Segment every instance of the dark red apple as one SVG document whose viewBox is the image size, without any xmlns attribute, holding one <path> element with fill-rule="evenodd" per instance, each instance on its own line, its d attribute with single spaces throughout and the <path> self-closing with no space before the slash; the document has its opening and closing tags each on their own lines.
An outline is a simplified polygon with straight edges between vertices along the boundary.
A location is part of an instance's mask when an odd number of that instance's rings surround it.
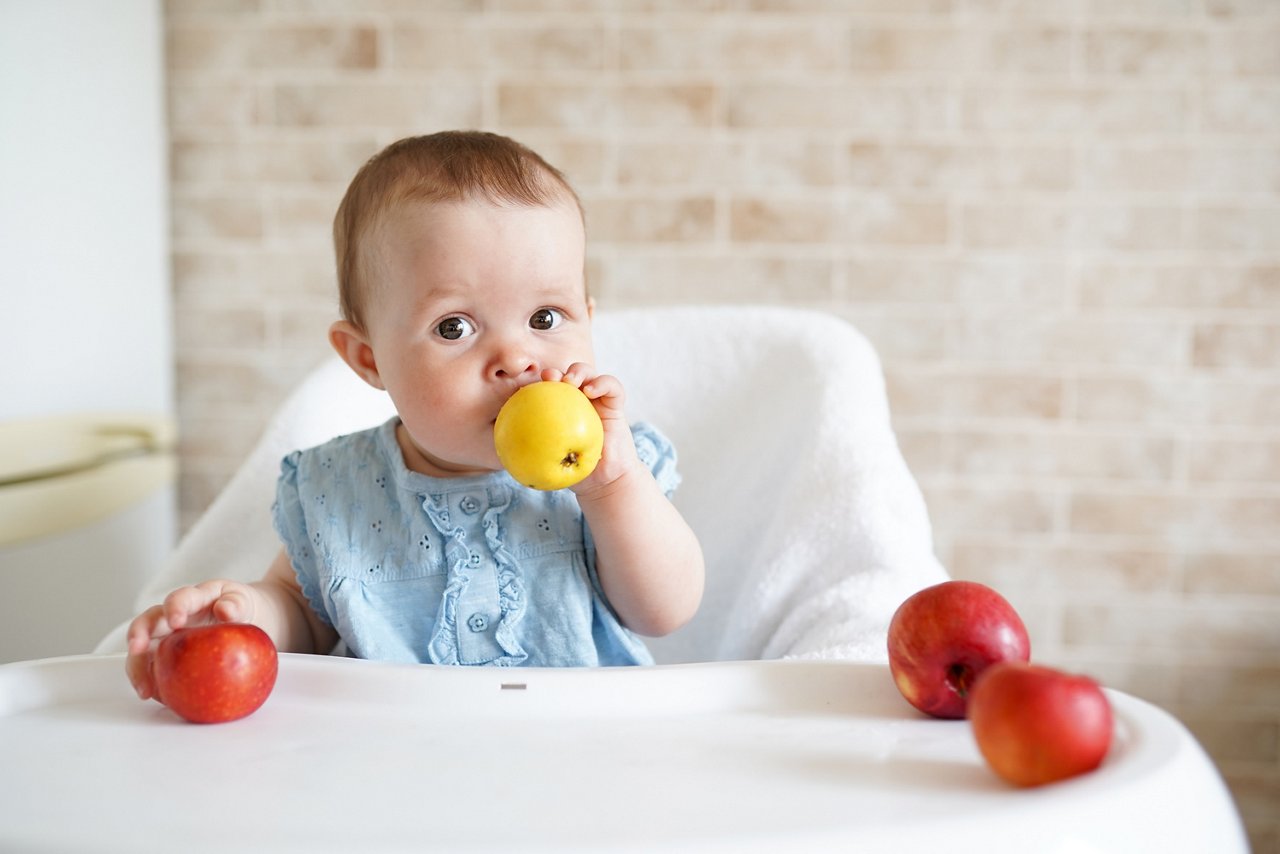
<svg viewBox="0 0 1280 854">
<path fill-rule="evenodd" d="M 278 668 L 277 650 L 269 636 L 257 626 L 240 623 L 221 623 L 177 630 L 161 639 L 155 651 L 152 672 L 158 700 L 187 720 L 196 723 L 217 723 L 239 719 L 252 713 L 264 703 L 274 687 Z"/>
<path fill-rule="evenodd" d="M 995 590 L 976 582 L 953 580 L 923 589 L 905 600 L 895 613 L 888 629 L 888 658 L 894 682 L 903 697 L 916 708 L 937 718 L 964 718 L 970 689 L 981 671 L 1000 661 L 1029 661 L 1030 643 L 1026 628 L 1014 608 Z"/>
<path fill-rule="evenodd" d="M 1087 677 L 1032 664 L 1005 662 L 988 668 L 976 683 L 969 702 L 969 718 L 975 740 L 984 759 L 997 775 L 1016 786 L 1031 787 L 1066 779 L 1098 768 L 1109 750 L 1113 731 L 1113 716 L 1109 700 L 1095 681 Z"/>
</svg>

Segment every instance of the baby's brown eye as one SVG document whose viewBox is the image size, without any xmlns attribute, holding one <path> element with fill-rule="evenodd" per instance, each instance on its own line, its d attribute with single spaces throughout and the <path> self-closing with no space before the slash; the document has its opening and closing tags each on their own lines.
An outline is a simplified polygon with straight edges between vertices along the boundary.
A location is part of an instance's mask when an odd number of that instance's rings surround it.
<svg viewBox="0 0 1280 854">
<path fill-rule="evenodd" d="M 475 328 L 463 317 L 450 317 L 440 322 L 436 328 L 436 334 L 447 340 L 458 340 L 473 333 Z"/>
<path fill-rule="evenodd" d="M 535 312 L 531 317 L 529 323 L 530 327 L 537 330 L 549 330 L 559 325 L 563 318 L 560 312 L 554 309 L 544 308 Z"/>
</svg>

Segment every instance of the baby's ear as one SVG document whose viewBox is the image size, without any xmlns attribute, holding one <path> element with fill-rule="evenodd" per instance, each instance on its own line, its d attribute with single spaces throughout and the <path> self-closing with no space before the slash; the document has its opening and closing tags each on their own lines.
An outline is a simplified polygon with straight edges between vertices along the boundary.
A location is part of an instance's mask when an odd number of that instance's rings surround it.
<svg viewBox="0 0 1280 854">
<path fill-rule="evenodd" d="M 354 324 L 346 320 L 340 320 L 331 325 L 329 332 L 329 341 L 335 350 L 352 370 L 371 386 L 381 390 L 386 390 L 381 380 L 372 348 L 365 333 Z"/>
</svg>

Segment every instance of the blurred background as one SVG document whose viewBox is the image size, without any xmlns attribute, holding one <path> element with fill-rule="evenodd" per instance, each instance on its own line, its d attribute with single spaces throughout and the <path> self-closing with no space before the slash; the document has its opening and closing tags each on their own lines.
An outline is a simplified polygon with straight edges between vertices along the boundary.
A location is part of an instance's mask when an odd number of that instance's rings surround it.
<svg viewBox="0 0 1280 854">
<path fill-rule="evenodd" d="M 180 528 L 198 516 L 235 469 L 284 393 L 328 352 L 324 332 L 336 314 L 329 229 L 333 211 L 355 169 L 382 146 L 405 135 L 472 126 L 514 135 L 562 168 L 581 193 L 588 215 L 590 281 L 601 309 L 680 303 L 762 303 L 820 308 L 850 320 L 872 340 L 883 358 L 899 442 L 928 499 L 940 557 L 953 575 L 996 585 L 1027 618 L 1038 660 L 1080 670 L 1171 710 L 1196 733 L 1220 766 L 1244 814 L 1256 851 L 1280 849 L 1280 0 L 377 0 L 356 4 L 324 0 L 137 0 L 109 5 L 151 17 L 158 41 L 126 52 L 159 57 L 165 145 L 146 160 L 167 165 L 164 292 L 113 301 L 164 314 L 160 371 L 174 371 Z M 125 189 L 92 222 L 58 236 L 62 248 L 130 216 Z M 78 152 L 100 146 L 98 125 L 86 117 L 75 129 Z M 100 295 L 101 282 L 80 281 L 70 304 Z M 79 51 L 44 73 L 93 60 Z M 14 279 L 5 296 L 29 297 Z"/>
</svg>

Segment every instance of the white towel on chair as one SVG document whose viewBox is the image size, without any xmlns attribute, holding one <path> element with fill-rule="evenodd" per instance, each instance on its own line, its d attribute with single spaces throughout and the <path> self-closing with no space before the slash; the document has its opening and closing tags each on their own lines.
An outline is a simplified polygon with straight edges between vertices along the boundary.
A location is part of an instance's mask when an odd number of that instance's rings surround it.
<svg viewBox="0 0 1280 854">
<path fill-rule="evenodd" d="M 802 656 L 884 661 L 887 624 L 898 604 L 916 590 L 947 578 L 933 553 L 931 531 L 923 498 L 901 455 L 891 425 L 881 369 L 873 348 L 852 326 L 828 315 L 785 308 L 709 308 L 624 312 L 597 333 L 598 362 L 608 371 L 614 364 L 628 390 L 630 415 L 658 423 L 678 447 L 684 482 L 674 499 L 701 539 L 708 562 L 707 590 L 702 611 L 685 630 L 650 643 L 659 661 L 724 660 Z"/>
</svg>

